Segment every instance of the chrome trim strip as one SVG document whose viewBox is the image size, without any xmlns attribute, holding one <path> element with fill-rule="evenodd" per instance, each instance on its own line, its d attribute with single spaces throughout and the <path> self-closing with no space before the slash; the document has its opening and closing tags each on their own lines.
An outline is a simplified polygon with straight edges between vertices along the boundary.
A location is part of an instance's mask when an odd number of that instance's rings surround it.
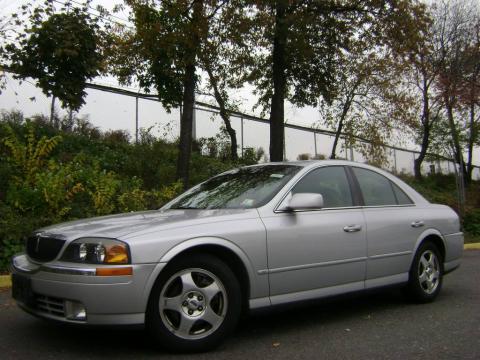
<svg viewBox="0 0 480 360">
<path fill-rule="evenodd" d="M 412 204 L 403 204 L 385 205 L 378 205 L 372 206 L 374 205 L 368 206 L 362 206 L 362 209 L 368 209 L 387 208 L 397 208 L 410 207 L 414 207 L 417 205 L 414 203 Z"/>
<path fill-rule="evenodd" d="M 329 208 L 325 207 L 326 208 L 312 209 L 301 209 L 292 211 L 290 210 L 284 210 L 280 209 L 274 210 L 274 213 L 296 213 L 311 212 L 315 212 L 333 210 L 349 210 L 362 209 L 362 206 L 349 206 L 345 207 L 333 207 Z"/>
<path fill-rule="evenodd" d="M 323 211 L 336 210 L 343 210 L 364 209 L 370 209 L 391 208 L 397 208 L 414 207 L 417 205 L 415 204 L 405 204 L 403 205 L 391 205 L 369 206 L 353 206 L 343 207 L 323 208 L 317 209 L 297 210 L 293 211 L 277 209 L 278 210 L 274 210 L 274 213 L 280 213 L 313 212 Z"/>
<path fill-rule="evenodd" d="M 12 258 L 11 264 L 11 268 L 16 271 L 23 273 L 27 273 L 32 274 L 36 273 L 40 271 L 55 273 L 59 274 L 78 275 L 96 276 L 96 268 L 79 268 L 69 267 L 50 265 L 38 265 L 28 261 L 23 264 L 19 261 L 23 259 L 26 260 L 26 255 L 21 255 Z"/>
<path fill-rule="evenodd" d="M 405 251 L 401 252 L 391 253 L 385 254 L 381 254 L 369 256 L 369 259 L 379 259 L 392 257 L 399 256 L 408 255 L 412 253 L 412 251 Z"/>
<path fill-rule="evenodd" d="M 60 274 L 76 275 L 80 275 L 95 276 L 96 274 L 96 269 L 88 268 L 72 268 L 56 266 L 48 265 L 43 265 L 45 266 L 41 266 L 39 271 L 43 271 L 48 272 Z"/>
<path fill-rule="evenodd" d="M 290 271 L 307 269 L 312 268 L 329 266 L 342 264 L 358 262 L 362 261 L 367 260 L 367 257 L 357 257 L 359 258 L 345 259 L 318 263 L 298 265 L 272 269 L 263 269 L 256 272 L 259 274 L 270 274 Z"/>
</svg>

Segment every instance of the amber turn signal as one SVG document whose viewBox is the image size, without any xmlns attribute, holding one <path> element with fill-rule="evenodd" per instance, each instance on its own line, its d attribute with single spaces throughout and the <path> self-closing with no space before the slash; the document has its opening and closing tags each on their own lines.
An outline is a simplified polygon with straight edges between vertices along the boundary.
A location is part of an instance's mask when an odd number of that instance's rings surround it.
<svg viewBox="0 0 480 360">
<path fill-rule="evenodd" d="M 100 268 L 96 268 L 96 276 L 128 276 L 133 274 L 133 270 L 132 267 L 118 267 L 112 268 L 108 267 L 104 267 Z"/>
<path fill-rule="evenodd" d="M 123 245 L 115 245 L 106 247 L 106 252 L 105 263 L 112 263 L 125 264 L 129 262 L 128 250 L 126 246 L 126 245 L 121 244 Z"/>
</svg>

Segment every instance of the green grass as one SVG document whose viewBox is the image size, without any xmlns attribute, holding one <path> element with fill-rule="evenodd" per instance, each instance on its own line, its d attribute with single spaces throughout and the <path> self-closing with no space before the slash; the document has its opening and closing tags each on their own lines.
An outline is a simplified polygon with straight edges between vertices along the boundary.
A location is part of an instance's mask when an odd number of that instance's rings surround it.
<svg viewBox="0 0 480 360">
<path fill-rule="evenodd" d="M 464 241 L 466 244 L 469 243 L 480 243 L 480 236 L 470 235 L 472 234 L 466 233 L 465 233 L 464 237 Z"/>
</svg>

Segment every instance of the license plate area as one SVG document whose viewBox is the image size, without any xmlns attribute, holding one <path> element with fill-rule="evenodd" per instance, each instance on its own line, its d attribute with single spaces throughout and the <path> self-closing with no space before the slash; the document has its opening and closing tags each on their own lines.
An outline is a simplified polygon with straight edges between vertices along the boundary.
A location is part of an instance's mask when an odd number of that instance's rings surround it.
<svg viewBox="0 0 480 360">
<path fill-rule="evenodd" d="M 29 278 L 18 274 L 12 274 L 12 296 L 15 300 L 24 304 L 30 307 L 34 305 L 34 294 L 32 290 L 31 281 Z"/>
</svg>

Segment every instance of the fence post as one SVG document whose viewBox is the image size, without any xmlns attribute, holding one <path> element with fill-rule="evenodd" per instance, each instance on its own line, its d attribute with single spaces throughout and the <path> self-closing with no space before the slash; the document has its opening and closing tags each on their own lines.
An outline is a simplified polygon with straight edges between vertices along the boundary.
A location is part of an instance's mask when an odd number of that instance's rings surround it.
<svg viewBox="0 0 480 360">
<path fill-rule="evenodd" d="M 135 143 L 138 144 L 138 135 L 139 121 L 138 117 L 139 105 L 139 98 L 137 94 L 136 99 L 136 103 L 135 120 Z"/>
<path fill-rule="evenodd" d="M 394 164 L 394 171 L 396 175 L 398 172 L 397 167 L 397 163 L 396 150 L 397 149 L 393 148 Z"/>
<path fill-rule="evenodd" d="M 241 123 L 241 155 L 243 159 L 244 153 L 244 121 L 243 117 L 240 117 Z"/>
</svg>

